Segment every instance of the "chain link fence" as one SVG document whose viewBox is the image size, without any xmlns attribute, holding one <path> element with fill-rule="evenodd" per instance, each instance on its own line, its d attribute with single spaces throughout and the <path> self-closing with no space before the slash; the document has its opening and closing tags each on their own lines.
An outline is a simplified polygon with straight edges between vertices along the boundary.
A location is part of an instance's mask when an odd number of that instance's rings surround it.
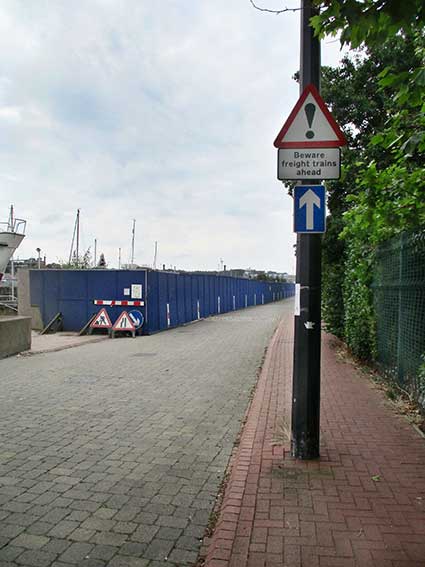
<svg viewBox="0 0 425 567">
<path fill-rule="evenodd" d="M 379 246 L 376 252 L 376 262 L 373 285 L 374 303 L 376 315 L 376 336 L 377 360 L 386 374 L 414 396 L 417 401 L 425 408 L 425 231 L 413 233 L 404 233 Z"/>
</svg>

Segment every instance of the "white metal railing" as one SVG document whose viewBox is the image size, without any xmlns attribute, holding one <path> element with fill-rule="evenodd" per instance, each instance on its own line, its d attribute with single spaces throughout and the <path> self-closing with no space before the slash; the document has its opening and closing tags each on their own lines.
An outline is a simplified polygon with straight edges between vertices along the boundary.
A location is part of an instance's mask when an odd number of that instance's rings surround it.
<svg viewBox="0 0 425 567">
<path fill-rule="evenodd" d="M 1 231 L 5 232 L 9 232 L 19 234 L 25 234 L 26 226 L 26 220 L 16 218 L 11 222 L 12 221 L 6 222 L 0 222 L 0 233 Z"/>
<path fill-rule="evenodd" d="M 17 300 L 17 296 L 13 294 L 0 294 L 0 303 L 16 302 Z"/>
<path fill-rule="evenodd" d="M 11 310 L 15 312 L 18 312 L 17 300 L 16 298 L 14 299 L 3 301 L 3 299 L 4 298 L 0 297 L 0 308 L 6 308 Z"/>
</svg>

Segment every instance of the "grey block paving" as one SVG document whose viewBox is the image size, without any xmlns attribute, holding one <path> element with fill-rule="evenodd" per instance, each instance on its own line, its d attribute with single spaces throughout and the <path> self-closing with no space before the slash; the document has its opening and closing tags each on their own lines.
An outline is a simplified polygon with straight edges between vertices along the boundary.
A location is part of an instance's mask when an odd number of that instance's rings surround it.
<svg viewBox="0 0 425 567">
<path fill-rule="evenodd" d="M 58 352 L 0 360 L 0 567 L 133 567 L 190 566 L 196 563 L 202 538 L 255 382 L 264 351 L 283 312 L 292 308 L 292 301 L 286 301 L 224 315 L 149 337 L 105 341 Z"/>
</svg>

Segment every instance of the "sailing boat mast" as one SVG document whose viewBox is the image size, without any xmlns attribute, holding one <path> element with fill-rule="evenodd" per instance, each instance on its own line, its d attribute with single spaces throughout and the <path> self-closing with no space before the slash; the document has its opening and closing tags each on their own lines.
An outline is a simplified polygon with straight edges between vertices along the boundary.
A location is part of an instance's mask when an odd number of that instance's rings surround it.
<svg viewBox="0 0 425 567">
<path fill-rule="evenodd" d="M 13 205 L 10 205 L 9 220 L 7 229 L 9 232 L 13 232 L 13 224 L 14 226 L 13 217 Z"/>
<path fill-rule="evenodd" d="M 78 269 L 79 265 L 79 249 L 80 229 L 80 209 L 77 209 L 77 229 L 76 248 L 76 266 Z"/>
<path fill-rule="evenodd" d="M 16 300 L 14 295 L 15 291 L 14 286 L 15 288 L 15 270 L 13 253 L 10 260 L 11 266 L 11 294 L 12 300 Z M 10 211 L 9 228 L 10 232 L 14 232 L 14 208 L 11 204 Z"/>
<path fill-rule="evenodd" d="M 79 257 L 79 242 L 80 220 L 80 209 L 77 209 L 77 213 L 76 220 L 74 226 L 73 236 L 72 239 L 68 263 L 71 264 L 72 260 L 72 256 L 74 248 L 74 243 L 76 237 L 76 264 L 78 268 L 79 261 L 78 263 Z"/>
<path fill-rule="evenodd" d="M 153 269 L 155 269 L 156 271 L 157 259 L 158 243 L 159 242 L 155 241 L 155 250 L 154 254 Z"/>
<path fill-rule="evenodd" d="M 132 238 L 131 257 L 131 265 L 133 268 L 134 261 L 134 257 L 135 239 L 135 231 L 136 219 L 133 219 Z"/>
</svg>

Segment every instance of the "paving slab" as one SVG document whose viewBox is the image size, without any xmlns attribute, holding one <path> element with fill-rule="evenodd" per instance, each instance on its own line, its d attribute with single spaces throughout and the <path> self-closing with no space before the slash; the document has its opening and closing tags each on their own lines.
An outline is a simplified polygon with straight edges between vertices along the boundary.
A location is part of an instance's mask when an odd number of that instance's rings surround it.
<svg viewBox="0 0 425 567">
<path fill-rule="evenodd" d="M 78 333 L 68 332 L 64 332 L 50 333 L 42 335 L 36 331 L 32 331 L 31 338 L 31 347 L 29 351 L 25 351 L 20 355 L 31 355 L 50 352 L 58 351 L 70 348 L 81 346 L 86 344 L 99 342 L 110 338 L 106 335 L 85 335 L 79 336 Z"/>
<path fill-rule="evenodd" d="M 314 461 L 293 460 L 289 451 L 292 379 L 293 317 L 287 312 L 271 342 L 237 452 L 232 460 L 231 473 L 225 492 L 216 528 L 211 539 L 204 542 L 202 557 L 206 558 L 205 567 L 267 567 L 271 566 L 336 567 L 425 567 L 425 439 L 402 415 L 398 414 L 380 389 L 350 361 L 340 356 L 336 339 L 325 333 L 323 337 L 322 361 L 321 438 L 321 458 Z"/>
<path fill-rule="evenodd" d="M 118 565 L 183 566 L 195 563 L 204 533 L 254 386 L 266 347 L 284 311 L 291 308 L 292 300 L 247 309 L 147 337 L 108 339 L 74 348 L 0 360 L 0 560 L 12 565 L 79 565 L 102 567 Z"/>
</svg>

